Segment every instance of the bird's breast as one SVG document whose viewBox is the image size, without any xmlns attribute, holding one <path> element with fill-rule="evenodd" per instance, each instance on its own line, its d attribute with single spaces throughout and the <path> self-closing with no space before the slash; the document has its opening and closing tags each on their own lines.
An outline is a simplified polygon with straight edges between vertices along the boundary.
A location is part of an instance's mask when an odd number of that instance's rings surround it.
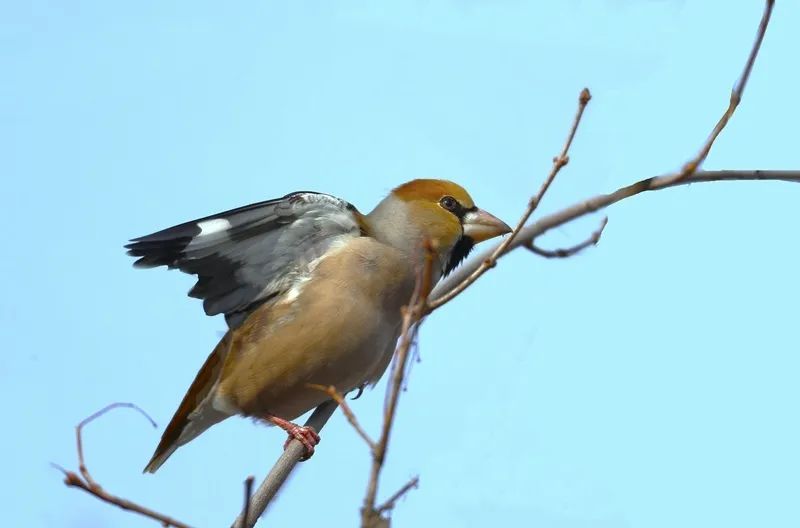
<svg viewBox="0 0 800 528">
<path fill-rule="evenodd" d="M 409 301 L 414 285 L 413 271 L 404 256 L 393 249 L 365 236 L 333 249 L 316 263 L 312 273 L 281 299 L 260 308 L 238 329 L 238 350 L 232 352 L 219 390 L 247 415 L 270 413 L 290 420 L 326 400 L 325 394 L 307 385 L 332 385 L 343 393 L 381 376 L 394 349 L 401 322 L 401 307 Z"/>
</svg>

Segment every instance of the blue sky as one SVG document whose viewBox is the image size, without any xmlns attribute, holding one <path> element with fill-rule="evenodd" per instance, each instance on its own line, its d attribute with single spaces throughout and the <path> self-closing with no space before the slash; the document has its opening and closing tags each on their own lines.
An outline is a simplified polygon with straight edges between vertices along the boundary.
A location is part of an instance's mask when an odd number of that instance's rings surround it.
<svg viewBox="0 0 800 528">
<path fill-rule="evenodd" d="M 725 106 L 754 36 L 763 2 L 595 0 L 527 3 L 507 2 L 244 2 L 224 8 L 211 2 L 5 2 L 0 5 L 0 167 L 4 191 L 0 313 L 0 390 L 6 402 L 0 449 L 5 455 L 5 521 L 8 526 L 135 527 L 155 525 L 65 487 L 49 462 L 75 467 L 73 425 L 112 400 L 137 402 L 164 426 L 223 328 L 222 319 L 204 317 L 199 302 L 184 297 L 193 279 L 175 272 L 134 270 L 122 247 L 128 238 L 215 212 L 303 189 L 330 192 L 368 211 L 392 186 L 416 177 L 446 177 L 464 184 L 480 206 L 513 223 L 540 182 L 563 141 L 581 88 L 588 85 L 594 96 L 565 169 L 541 208 L 546 213 L 647 176 L 676 169 L 697 150 Z M 546 261 L 522 251 L 512 255 L 462 297 L 430 318 L 422 329 L 421 356 L 401 405 L 383 480 L 381 498 L 418 473 L 422 484 L 397 506 L 396 526 L 482 526 L 505 523 L 564 528 L 797 526 L 800 489 L 797 282 L 800 185 L 744 182 L 696 185 L 637 197 L 614 207 L 601 245 L 567 261 Z M 132 412 L 117 411 L 86 429 L 87 459 L 97 479 L 108 489 L 199 526 L 227 526 L 241 507 L 241 483 L 249 473 L 260 479 L 280 452 L 282 433 L 232 418 L 183 448 L 154 476 L 140 474 L 161 433 Z M 710 155 L 706 168 L 798 169 L 797 49 L 800 3 L 780 0 L 742 106 Z M 368 450 L 338 414 L 325 430 L 318 454 L 298 471 L 268 514 L 272 526 L 286 526 L 295 519 L 322 526 L 355 526 L 368 471 Z M 545 247 L 570 245 L 594 230 L 599 216 L 557 229 L 540 242 Z M 377 433 L 384 384 L 353 404 L 365 427 Z"/>
</svg>

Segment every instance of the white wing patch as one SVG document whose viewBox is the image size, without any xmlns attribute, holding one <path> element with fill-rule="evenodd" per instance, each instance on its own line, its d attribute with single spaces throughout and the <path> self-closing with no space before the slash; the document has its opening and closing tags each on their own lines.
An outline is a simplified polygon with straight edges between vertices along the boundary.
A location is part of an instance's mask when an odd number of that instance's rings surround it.
<svg viewBox="0 0 800 528">
<path fill-rule="evenodd" d="M 331 243 L 327 251 L 318 257 L 308 263 L 307 272 L 304 276 L 297 278 L 291 286 L 282 297 L 279 302 L 285 304 L 291 303 L 297 299 L 308 282 L 310 281 L 315 270 L 322 261 L 343 249 L 347 245 L 348 239 L 345 237 L 339 237 Z"/>
<path fill-rule="evenodd" d="M 360 213 L 349 203 L 329 195 L 309 192 L 298 192 L 276 199 L 252 204 L 174 226 L 134 240 L 126 246 L 130 255 L 138 258 L 134 266 L 146 268 L 160 266 L 174 267 L 199 278 L 188 295 L 203 300 L 203 308 L 208 315 L 225 314 L 229 328 L 235 328 L 263 301 L 274 299 L 279 302 L 278 295 L 291 301 L 302 295 L 305 280 L 309 279 L 320 262 L 332 252 L 338 251 L 339 243 L 361 236 Z"/>
<path fill-rule="evenodd" d="M 280 302 L 283 304 L 287 304 L 291 303 L 296 300 L 299 296 L 304 286 L 309 280 L 308 278 L 302 278 L 304 279 L 297 280 L 290 288 L 283 297 Z"/>
<path fill-rule="evenodd" d="M 221 232 L 228 230 L 231 226 L 231 222 L 222 218 L 216 218 L 197 223 L 200 230 L 199 236 L 215 234 Z"/>
</svg>

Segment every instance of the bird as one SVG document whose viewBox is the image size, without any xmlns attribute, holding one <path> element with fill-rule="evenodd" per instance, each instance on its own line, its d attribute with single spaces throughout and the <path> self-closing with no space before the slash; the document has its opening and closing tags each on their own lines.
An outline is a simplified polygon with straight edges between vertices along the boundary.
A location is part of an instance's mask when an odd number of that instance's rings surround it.
<svg viewBox="0 0 800 528">
<path fill-rule="evenodd" d="M 395 187 L 369 214 L 361 214 L 352 203 L 325 193 L 303 191 L 208 216 L 133 239 L 125 246 L 137 269 L 166 266 L 198 277 L 188 296 L 201 299 L 207 316 L 223 314 L 228 328 L 199 371 L 164 432 L 144 472 L 155 473 L 176 450 L 226 418 L 237 414 L 279 427 L 305 445 L 305 459 L 311 456 L 320 438 L 316 431 L 291 421 L 331 398 L 317 386 L 332 386 L 342 394 L 376 384 L 390 362 L 401 330 L 402 307 L 409 302 L 426 255 L 422 248 L 425 243 L 432 255 L 432 284 L 461 264 L 477 243 L 512 232 L 506 223 L 476 206 L 465 189 L 452 181 L 433 179 L 416 179 Z"/>
</svg>

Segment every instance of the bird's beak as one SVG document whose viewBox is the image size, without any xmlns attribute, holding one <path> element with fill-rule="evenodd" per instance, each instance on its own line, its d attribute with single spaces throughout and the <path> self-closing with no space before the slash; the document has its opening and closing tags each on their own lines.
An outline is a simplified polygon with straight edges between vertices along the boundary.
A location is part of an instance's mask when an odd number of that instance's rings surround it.
<svg viewBox="0 0 800 528">
<path fill-rule="evenodd" d="M 481 209 L 477 209 L 466 213 L 463 218 L 463 222 L 464 236 L 471 238 L 476 243 L 509 233 L 513 230 L 507 224 L 491 214 Z"/>
</svg>

